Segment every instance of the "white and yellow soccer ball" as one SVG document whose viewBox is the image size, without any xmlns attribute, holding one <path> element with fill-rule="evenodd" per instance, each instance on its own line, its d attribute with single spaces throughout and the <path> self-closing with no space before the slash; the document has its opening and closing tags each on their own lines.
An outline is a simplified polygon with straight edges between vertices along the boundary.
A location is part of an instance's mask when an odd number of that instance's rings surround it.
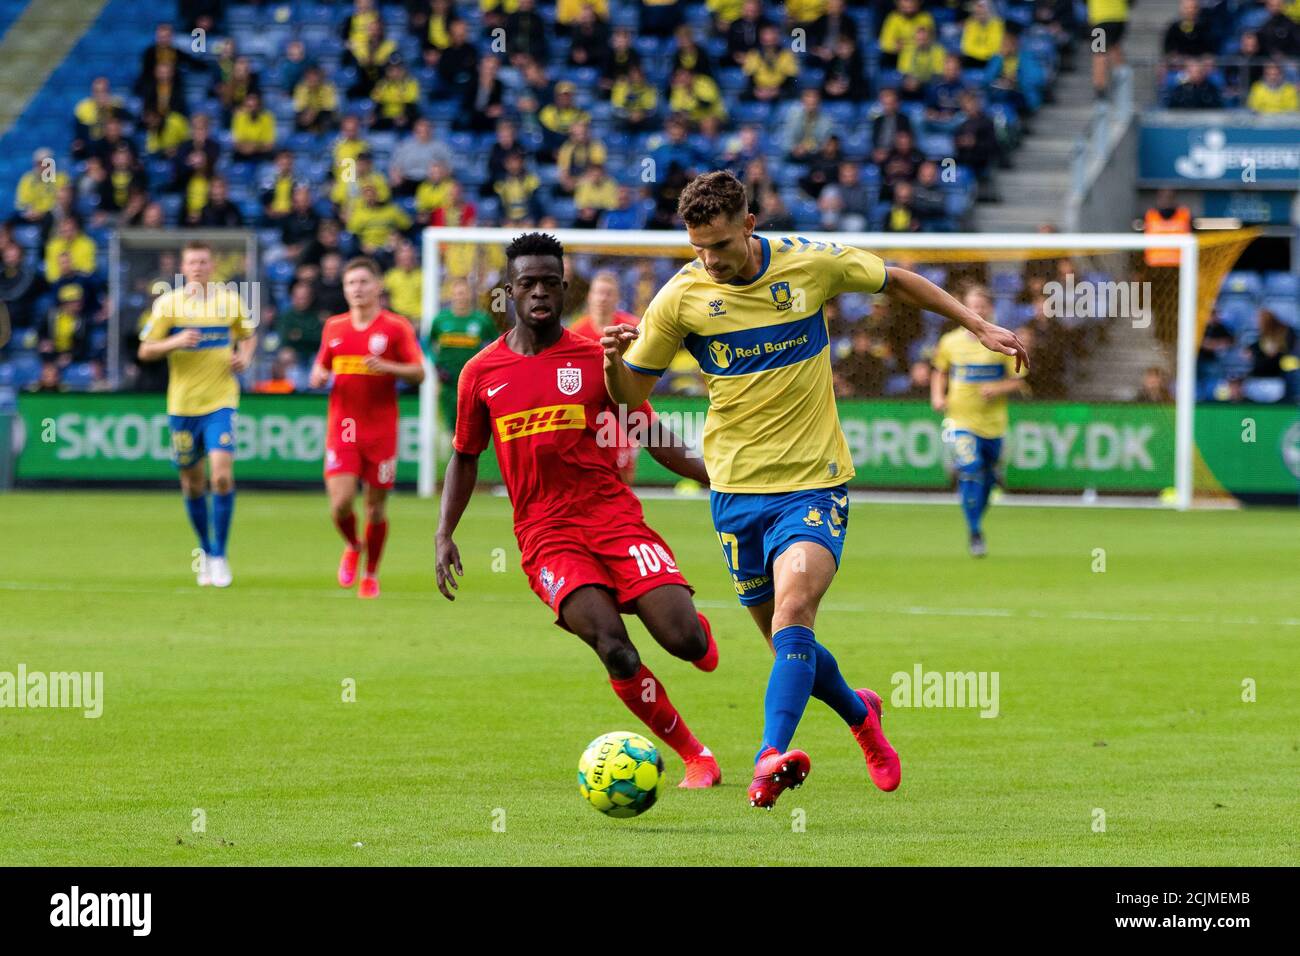
<svg viewBox="0 0 1300 956">
<path fill-rule="evenodd" d="M 579 761 L 578 778 L 580 795 L 595 809 L 611 817 L 625 818 L 638 816 L 654 805 L 665 786 L 664 762 L 655 745 L 642 735 L 630 732 L 613 732 L 598 737 L 585 749 Z"/>
</svg>

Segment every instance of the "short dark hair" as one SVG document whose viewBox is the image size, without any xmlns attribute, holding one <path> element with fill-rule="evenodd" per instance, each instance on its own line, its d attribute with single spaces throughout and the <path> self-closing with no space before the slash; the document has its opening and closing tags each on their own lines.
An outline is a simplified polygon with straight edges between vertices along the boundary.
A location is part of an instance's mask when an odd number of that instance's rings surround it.
<svg viewBox="0 0 1300 956">
<path fill-rule="evenodd" d="M 374 276 L 378 278 L 382 277 L 382 271 L 376 261 L 372 258 L 365 256 L 359 256 L 351 259 L 345 264 L 340 275 L 346 275 L 347 273 L 356 269 L 363 269 L 370 272 Z"/>
<path fill-rule="evenodd" d="M 745 188 L 733 173 L 724 169 L 700 175 L 687 184 L 680 195 L 677 210 L 678 214 L 688 227 L 706 225 L 720 216 L 730 219 L 743 215 L 748 209 L 748 199 Z"/>
<path fill-rule="evenodd" d="M 506 255 L 508 264 L 512 264 L 515 259 L 524 256 L 534 256 L 553 257 L 559 260 L 563 270 L 564 252 L 564 247 L 555 237 L 545 233 L 537 232 L 532 232 L 519 235 L 506 247 Z"/>
</svg>

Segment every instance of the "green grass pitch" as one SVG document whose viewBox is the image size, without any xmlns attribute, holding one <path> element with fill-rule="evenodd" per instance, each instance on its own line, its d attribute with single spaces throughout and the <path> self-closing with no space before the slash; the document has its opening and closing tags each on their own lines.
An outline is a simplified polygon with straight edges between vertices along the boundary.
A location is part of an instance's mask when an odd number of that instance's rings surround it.
<svg viewBox="0 0 1300 956">
<path fill-rule="evenodd" d="M 840 865 L 957 864 L 1294 864 L 1300 852 L 1300 521 L 1294 511 L 1174 512 L 994 507 L 987 524 L 991 558 L 968 559 L 956 507 L 854 504 L 843 565 L 816 628 L 853 684 L 874 686 L 886 700 L 885 727 L 903 756 L 903 786 L 893 795 L 874 791 L 849 731 L 814 700 L 794 742 L 813 756 L 810 779 L 769 813 L 749 809 L 744 795 L 759 734 L 769 653 L 735 598 L 702 500 L 648 501 L 647 519 L 668 538 L 718 634 L 722 665 L 710 676 L 666 656 L 630 618 L 632 637 L 694 730 L 719 756 L 726 784 L 707 793 L 670 789 L 654 809 L 634 821 L 607 820 L 580 801 L 574 774 L 581 749 L 603 731 L 642 729 L 612 694 L 594 654 L 552 624 L 520 573 L 505 499 L 476 496 L 457 535 L 468 574 L 454 606 L 436 594 L 431 576 L 435 504 L 397 496 L 378 602 L 362 602 L 333 583 L 339 547 L 321 494 L 241 492 L 231 549 L 235 588 L 198 591 L 189 572 L 190 535 L 177 493 L 19 493 L 0 497 L 0 671 L 103 671 L 104 715 L 95 720 L 67 710 L 0 709 L 0 864 L 836 864 Z M 998 672 L 1000 715 L 985 720 L 972 708 L 890 708 L 891 674 L 924 670 Z M 343 702 L 344 680 L 355 680 L 356 702 Z M 666 753 L 671 783 L 680 779 L 680 762 Z"/>
</svg>

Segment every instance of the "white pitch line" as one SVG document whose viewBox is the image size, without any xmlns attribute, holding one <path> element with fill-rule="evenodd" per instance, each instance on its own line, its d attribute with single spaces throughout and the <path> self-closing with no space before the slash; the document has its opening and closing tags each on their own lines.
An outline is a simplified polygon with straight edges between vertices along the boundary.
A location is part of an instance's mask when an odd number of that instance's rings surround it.
<svg viewBox="0 0 1300 956">
<path fill-rule="evenodd" d="M 933 617 L 1056 620 L 1115 623 L 1154 623 L 1204 625 L 1300 627 L 1300 618 L 1284 618 L 1272 621 L 1256 617 L 1217 617 L 1193 615 L 1169 615 L 1071 610 L 1052 612 L 1034 609 L 1019 611 L 1008 608 L 992 608 L 909 606 L 884 606 L 828 601 L 822 603 L 821 610 L 840 613 Z M 0 591 L 27 592 L 193 595 L 198 587 L 148 588 L 126 586 L 53 584 L 0 580 Z M 337 588 L 254 588 L 237 586 L 231 589 L 244 594 L 278 597 L 292 595 L 356 600 L 351 590 Z M 442 596 L 432 591 L 416 594 L 385 593 L 384 600 L 395 602 L 425 602 Z M 737 603 L 697 598 L 694 603 L 701 609 L 737 609 Z M 521 595 L 492 596 L 494 603 L 533 604 L 536 599 Z"/>
</svg>

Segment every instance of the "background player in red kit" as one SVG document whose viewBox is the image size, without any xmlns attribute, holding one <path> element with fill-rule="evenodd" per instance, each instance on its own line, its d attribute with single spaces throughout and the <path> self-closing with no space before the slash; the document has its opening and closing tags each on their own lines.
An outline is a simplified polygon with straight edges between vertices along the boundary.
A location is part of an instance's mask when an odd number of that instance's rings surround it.
<svg viewBox="0 0 1300 956">
<path fill-rule="evenodd" d="M 349 587 L 355 582 L 361 543 L 358 538 L 353 504 L 360 481 L 366 485 L 365 571 L 357 595 L 363 599 L 379 596 L 377 572 L 387 532 L 386 497 L 395 480 L 398 424 L 397 380 L 419 385 L 425 374 L 420 348 L 409 320 L 380 308 L 381 272 L 374 260 L 362 257 L 348 261 L 343 273 L 343 289 L 350 311 L 327 319 L 322 331 L 322 344 L 309 378 L 312 388 L 321 388 L 334 375 L 329 403 L 326 445 L 325 481 L 335 524 L 346 543 L 337 573 L 340 586 Z"/>
<path fill-rule="evenodd" d="M 515 531 L 522 554 L 522 566 L 535 593 L 554 610 L 557 622 L 592 647 L 608 672 L 613 689 L 626 706 L 683 759 L 686 769 L 682 787 L 705 788 L 722 782 L 718 763 L 687 727 L 653 673 L 642 663 L 619 614 L 635 613 L 665 650 L 707 672 L 717 667 L 717 649 L 707 621 L 694 607 L 690 589 L 665 541 L 645 524 L 639 500 L 618 475 L 614 434 L 601 413 L 618 414 L 603 387 L 603 352 L 598 344 L 564 329 L 560 321 L 564 293 L 563 246 L 551 236 L 532 232 L 515 239 L 507 249 L 507 292 L 514 304 L 515 327 L 470 360 L 460 376 L 455 451 L 446 471 L 437 538 L 437 584 L 450 601 L 464 571 L 453 536 L 476 482 L 479 456 L 492 440 L 513 507 Z M 671 471 L 704 483 L 708 476 L 700 460 L 665 434 L 647 450 Z M 648 402 L 636 412 L 651 415 Z"/>
</svg>

